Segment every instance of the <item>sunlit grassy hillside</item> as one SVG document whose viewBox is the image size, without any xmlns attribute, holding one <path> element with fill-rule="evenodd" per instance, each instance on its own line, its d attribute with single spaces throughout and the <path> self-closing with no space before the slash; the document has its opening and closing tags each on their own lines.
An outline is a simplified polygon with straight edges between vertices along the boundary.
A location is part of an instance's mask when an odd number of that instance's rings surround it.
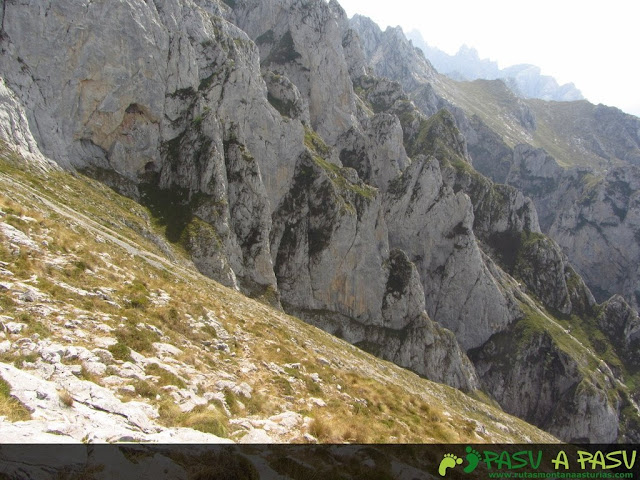
<svg viewBox="0 0 640 480">
<path fill-rule="evenodd" d="M 366 442 L 550 442 L 555 438 L 489 405 L 374 357 L 291 316 L 220 285 L 195 271 L 178 244 L 171 244 L 161 236 L 161 227 L 146 208 L 83 176 L 60 172 L 39 173 L 25 168 L 19 157 L 4 144 L 0 145 L 0 223 L 5 226 L 0 232 L 0 314 L 3 324 L 21 324 L 19 331 L 3 334 L 12 347 L 2 351 L 0 361 L 38 374 L 41 358 L 16 346 L 28 342 L 44 342 L 90 348 L 101 345 L 114 359 L 105 370 L 95 369 L 77 359 L 60 361 L 79 365 L 75 372 L 78 377 L 112 389 L 121 400 L 145 402 L 158 411 L 158 422 L 167 426 L 184 426 L 238 440 L 263 420 L 286 411 L 299 414 L 303 420 L 286 432 L 270 432 L 275 441 Z M 0 414 L 15 422 L 29 417 L 19 403 L 11 399 L 11 384 L 0 384 Z M 142 372 L 129 378 L 122 373 L 126 369 Z"/>
</svg>

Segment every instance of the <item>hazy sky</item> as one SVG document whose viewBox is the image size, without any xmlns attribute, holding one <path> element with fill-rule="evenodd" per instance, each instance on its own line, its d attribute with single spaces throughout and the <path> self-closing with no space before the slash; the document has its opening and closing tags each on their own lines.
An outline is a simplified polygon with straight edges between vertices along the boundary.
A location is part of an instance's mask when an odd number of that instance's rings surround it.
<svg viewBox="0 0 640 480">
<path fill-rule="evenodd" d="M 420 31 L 428 44 L 454 55 L 462 44 L 477 48 L 481 58 L 496 60 L 501 68 L 520 63 L 539 65 L 543 74 L 555 77 L 560 84 L 573 82 L 589 101 L 614 106 L 640 117 L 640 0 L 609 0 L 605 2 L 591 2 L 587 0 L 539 0 L 531 3 L 514 0 L 396 0 L 388 1 L 362 0 L 338 0 L 350 17 L 357 13 L 370 17 L 384 30 L 388 26 L 401 26 L 406 33 L 415 28 Z"/>
</svg>

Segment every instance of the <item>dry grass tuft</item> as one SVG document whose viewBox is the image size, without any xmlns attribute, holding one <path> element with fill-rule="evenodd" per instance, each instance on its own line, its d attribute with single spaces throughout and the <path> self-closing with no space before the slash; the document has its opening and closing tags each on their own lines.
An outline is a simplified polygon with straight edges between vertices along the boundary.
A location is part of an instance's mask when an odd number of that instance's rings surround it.
<svg viewBox="0 0 640 480">
<path fill-rule="evenodd" d="M 331 442 L 333 439 L 333 430 L 331 426 L 331 422 L 327 418 L 320 416 L 316 416 L 311 423 L 309 429 L 309 433 L 315 437 L 322 442 Z"/>
<path fill-rule="evenodd" d="M 58 396 L 62 404 L 67 407 L 70 408 L 74 405 L 74 400 L 70 393 L 66 390 L 61 390 L 58 392 Z"/>
</svg>

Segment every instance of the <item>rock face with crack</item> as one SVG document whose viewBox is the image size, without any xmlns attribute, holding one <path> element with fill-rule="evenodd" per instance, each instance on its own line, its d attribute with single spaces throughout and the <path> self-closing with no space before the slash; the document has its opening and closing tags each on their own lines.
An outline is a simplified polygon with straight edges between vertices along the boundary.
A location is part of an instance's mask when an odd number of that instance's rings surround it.
<svg viewBox="0 0 640 480">
<path fill-rule="evenodd" d="M 169 429 L 156 423 L 158 413 L 146 403 L 132 401 L 124 403 L 114 395 L 111 390 L 100 386 L 92 382 L 80 380 L 68 371 L 66 376 L 63 369 L 55 375 L 55 381 L 48 381 L 9 365 L 0 363 L 0 377 L 10 384 L 12 395 L 30 409 L 32 419 L 18 424 L 2 421 L 3 441 L 8 443 L 71 442 L 87 441 L 92 442 L 137 441 L 147 441 L 156 442 L 165 439 L 180 443 L 193 442 L 231 442 L 226 439 L 184 428 Z"/>
<path fill-rule="evenodd" d="M 561 438 L 591 442 L 598 438 L 613 441 L 618 437 L 620 400 L 616 397 L 612 402 L 608 392 L 613 389 L 613 375 L 593 376 L 584 374 L 575 358 L 556 343 L 550 334 L 532 327 L 528 319 L 513 328 L 495 336 L 473 355 L 474 362 L 485 385 L 492 385 L 491 390 L 494 396 L 507 411 L 538 425 Z"/>
</svg>

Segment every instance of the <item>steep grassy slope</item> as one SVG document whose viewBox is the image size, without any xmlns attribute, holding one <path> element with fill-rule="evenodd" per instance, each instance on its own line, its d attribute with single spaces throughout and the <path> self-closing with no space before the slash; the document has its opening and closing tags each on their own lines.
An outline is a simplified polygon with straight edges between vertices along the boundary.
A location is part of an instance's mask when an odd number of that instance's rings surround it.
<svg viewBox="0 0 640 480">
<path fill-rule="evenodd" d="M 439 80 L 435 85 L 437 89 L 447 100 L 463 109 L 469 116 L 476 115 L 503 138 L 504 142 L 511 147 L 521 143 L 530 143 L 534 141 L 532 132 L 528 130 L 522 125 L 523 101 L 516 96 L 500 80 L 479 80 L 471 82 L 458 82 L 440 75 Z"/>
<path fill-rule="evenodd" d="M 622 163 L 637 163 L 640 158 L 640 148 L 638 144 L 638 129 L 640 125 L 640 119 L 622 112 L 616 108 L 592 104 L 587 101 L 565 102 L 548 102 L 532 99 L 526 101 L 534 115 L 539 126 L 536 132 L 535 138 L 540 147 L 544 148 L 563 163 L 596 167 L 612 167 Z"/>
<path fill-rule="evenodd" d="M 469 116 L 476 115 L 501 137 L 508 146 L 513 147 L 521 142 L 544 149 L 556 159 L 561 166 L 587 166 L 601 170 L 625 161 L 636 162 L 640 153 L 637 142 L 639 120 L 614 108 L 591 104 L 586 100 L 570 102 L 558 102 L 519 98 L 509 90 L 501 80 L 478 80 L 471 82 L 458 82 L 441 76 L 436 85 L 445 98 L 462 108 Z"/>
<path fill-rule="evenodd" d="M 24 168 L 19 157 L 3 144 L 0 153 L 0 224 L 5 225 L 0 236 L 0 313 L 4 328 L 0 361 L 44 378 L 57 363 L 70 364 L 76 377 L 111 389 L 120 400 L 148 403 L 161 426 L 184 426 L 238 440 L 286 412 L 300 421 L 286 429 L 269 431 L 273 441 L 368 442 L 473 442 L 554 441 L 553 437 L 513 417 L 450 388 L 426 380 L 364 352 L 313 327 L 202 277 L 185 258 L 179 238 L 172 245 L 158 232 L 163 228 L 146 208 L 83 176 L 60 172 L 37 173 Z M 45 346 L 88 348 L 99 346 L 111 354 L 103 368 L 69 356 L 52 360 Z M 1 416 L 24 420 L 19 403 L 3 401 Z M 68 409 L 75 410 L 73 390 L 60 397 Z M 18 387 L 4 383 L 3 391 Z"/>
</svg>

